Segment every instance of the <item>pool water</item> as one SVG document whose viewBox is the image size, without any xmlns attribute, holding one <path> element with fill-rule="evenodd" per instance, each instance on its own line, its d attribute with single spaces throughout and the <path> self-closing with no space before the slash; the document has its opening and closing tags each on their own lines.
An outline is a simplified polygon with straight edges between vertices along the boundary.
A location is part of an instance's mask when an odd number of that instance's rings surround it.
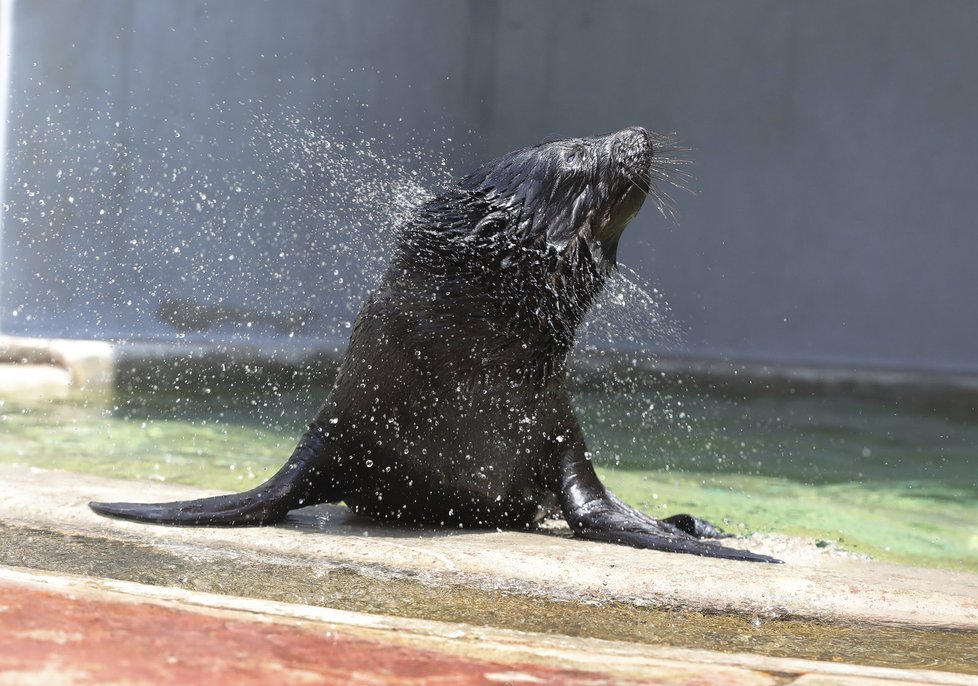
<svg viewBox="0 0 978 686">
<path fill-rule="evenodd" d="M 715 522 L 731 533 L 774 532 L 814 538 L 817 545 L 831 545 L 882 560 L 978 572 L 978 422 L 964 422 L 875 402 L 833 398 L 766 397 L 735 402 L 689 392 L 642 389 L 625 392 L 590 390 L 575 392 L 575 402 L 601 477 L 623 499 L 656 516 L 688 511 Z M 319 386 L 282 390 L 266 384 L 241 383 L 228 390 L 196 388 L 191 394 L 180 390 L 121 392 L 107 403 L 57 402 L 18 404 L 8 399 L 0 404 L 0 460 L 121 478 L 162 480 L 229 490 L 249 489 L 280 467 L 329 389 Z"/>
<path fill-rule="evenodd" d="M 732 533 L 775 532 L 805 536 L 878 559 L 917 565 L 978 571 L 978 422 L 968 423 L 870 401 L 826 397 L 818 398 L 764 397 L 736 402 L 694 395 L 664 396 L 646 392 L 626 403 L 620 395 L 582 394 L 578 399 L 579 413 L 595 444 L 595 455 L 606 483 L 628 501 L 655 515 L 689 511 L 713 520 Z M 642 417 L 641 402 L 656 406 Z"/>
</svg>

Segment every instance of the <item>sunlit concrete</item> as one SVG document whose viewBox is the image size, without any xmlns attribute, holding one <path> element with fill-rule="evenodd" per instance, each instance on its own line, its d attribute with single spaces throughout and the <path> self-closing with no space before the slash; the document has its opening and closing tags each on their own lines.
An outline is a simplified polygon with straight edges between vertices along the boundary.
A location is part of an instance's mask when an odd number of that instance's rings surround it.
<svg viewBox="0 0 978 686">
<path fill-rule="evenodd" d="M 113 386 L 115 363 L 113 346 L 107 342 L 101 341 L 0 336 L 0 385 L 4 377 L 24 379 L 20 382 L 27 388 L 31 376 L 38 377 L 38 383 L 54 374 L 48 368 L 57 369 L 67 377 L 67 384 L 74 391 L 96 394 L 109 392 Z"/>
<path fill-rule="evenodd" d="M 51 365 L 17 365 L 0 363 L 0 400 L 15 398 L 20 402 L 33 400 L 37 401 L 60 400 L 70 397 L 71 391 L 71 374 L 65 369 Z"/>
</svg>

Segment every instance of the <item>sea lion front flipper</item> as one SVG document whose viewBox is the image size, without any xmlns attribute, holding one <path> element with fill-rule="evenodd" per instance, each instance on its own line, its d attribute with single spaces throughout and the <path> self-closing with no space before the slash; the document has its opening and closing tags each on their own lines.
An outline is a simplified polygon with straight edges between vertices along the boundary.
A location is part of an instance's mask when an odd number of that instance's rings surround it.
<svg viewBox="0 0 978 686">
<path fill-rule="evenodd" d="M 777 559 L 743 550 L 727 548 L 714 543 L 704 542 L 667 520 L 657 520 L 631 507 L 609 492 L 601 483 L 581 446 L 580 450 L 572 449 L 561 456 L 558 469 L 558 496 L 564 516 L 575 535 L 583 538 L 669 552 L 676 552 L 735 560 L 780 563 Z M 704 521 L 689 517 L 696 522 Z"/>
<path fill-rule="evenodd" d="M 662 521 L 670 524 L 690 535 L 700 539 L 707 538 L 711 539 L 728 538 L 732 538 L 733 534 L 726 533 L 708 521 L 686 513 L 665 517 Z"/>
<path fill-rule="evenodd" d="M 347 480 L 342 477 L 343 452 L 324 435 L 321 429 L 312 424 L 302 438 L 287 463 L 274 475 L 264 483 L 246 492 L 191 500 L 155 504 L 90 502 L 89 507 L 99 514 L 138 521 L 162 524 L 189 525 L 236 525 L 259 526 L 282 521 L 290 510 L 320 503 L 341 500 L 346 494 Z"/>
</svg>

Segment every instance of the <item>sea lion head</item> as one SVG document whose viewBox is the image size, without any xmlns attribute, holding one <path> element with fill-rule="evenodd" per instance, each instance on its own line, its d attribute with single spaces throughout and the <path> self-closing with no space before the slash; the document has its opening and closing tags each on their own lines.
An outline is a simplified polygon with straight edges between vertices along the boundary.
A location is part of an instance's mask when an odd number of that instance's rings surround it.
<svg viewBox="0 0 978 686">
<path fill-rule="evenodd" d="M 658 164 L 655 137 L 642 127 L 631 127 L 603 136 L 551 141 L 520 149 L 485 164 L 461 181 L 460 188 L 485 198 L 497 211 L 504 213 L 513 232 L 521 238 L 532 238 L 537 244 L 561 251 L 577 249 L 581 241 L 586 241 L 594 254 L 607 266 L 614 266 L 619 238 L 630 220 L 635 216 L 650 193 L 658 195 L 653 182 L 653 170 Z"/>
</svg>

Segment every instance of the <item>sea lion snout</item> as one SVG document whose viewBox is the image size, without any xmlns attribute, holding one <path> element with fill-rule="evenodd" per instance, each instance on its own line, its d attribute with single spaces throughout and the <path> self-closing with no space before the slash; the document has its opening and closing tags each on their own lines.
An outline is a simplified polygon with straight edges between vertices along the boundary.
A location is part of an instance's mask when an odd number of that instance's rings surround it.
<svg viewBox="0 0 978 686">
<path fill-rule="evenodd" d="M 626 176 L 641 188 L 647 191 L 650 183 L 650 174 L 653 157 L 655 153 L 652 136 L 641 126 L 629 127 L 610 135 L 612 159 L 620 161 Z"/>
<path fill-rule="evenodd" d="M 648 147 L 650 155 L 653 151 L 652 137 L 646 129 L 640 126 L 631 126 L 613 134 L 617 138 L 638 147 Z"/>
</svg>

